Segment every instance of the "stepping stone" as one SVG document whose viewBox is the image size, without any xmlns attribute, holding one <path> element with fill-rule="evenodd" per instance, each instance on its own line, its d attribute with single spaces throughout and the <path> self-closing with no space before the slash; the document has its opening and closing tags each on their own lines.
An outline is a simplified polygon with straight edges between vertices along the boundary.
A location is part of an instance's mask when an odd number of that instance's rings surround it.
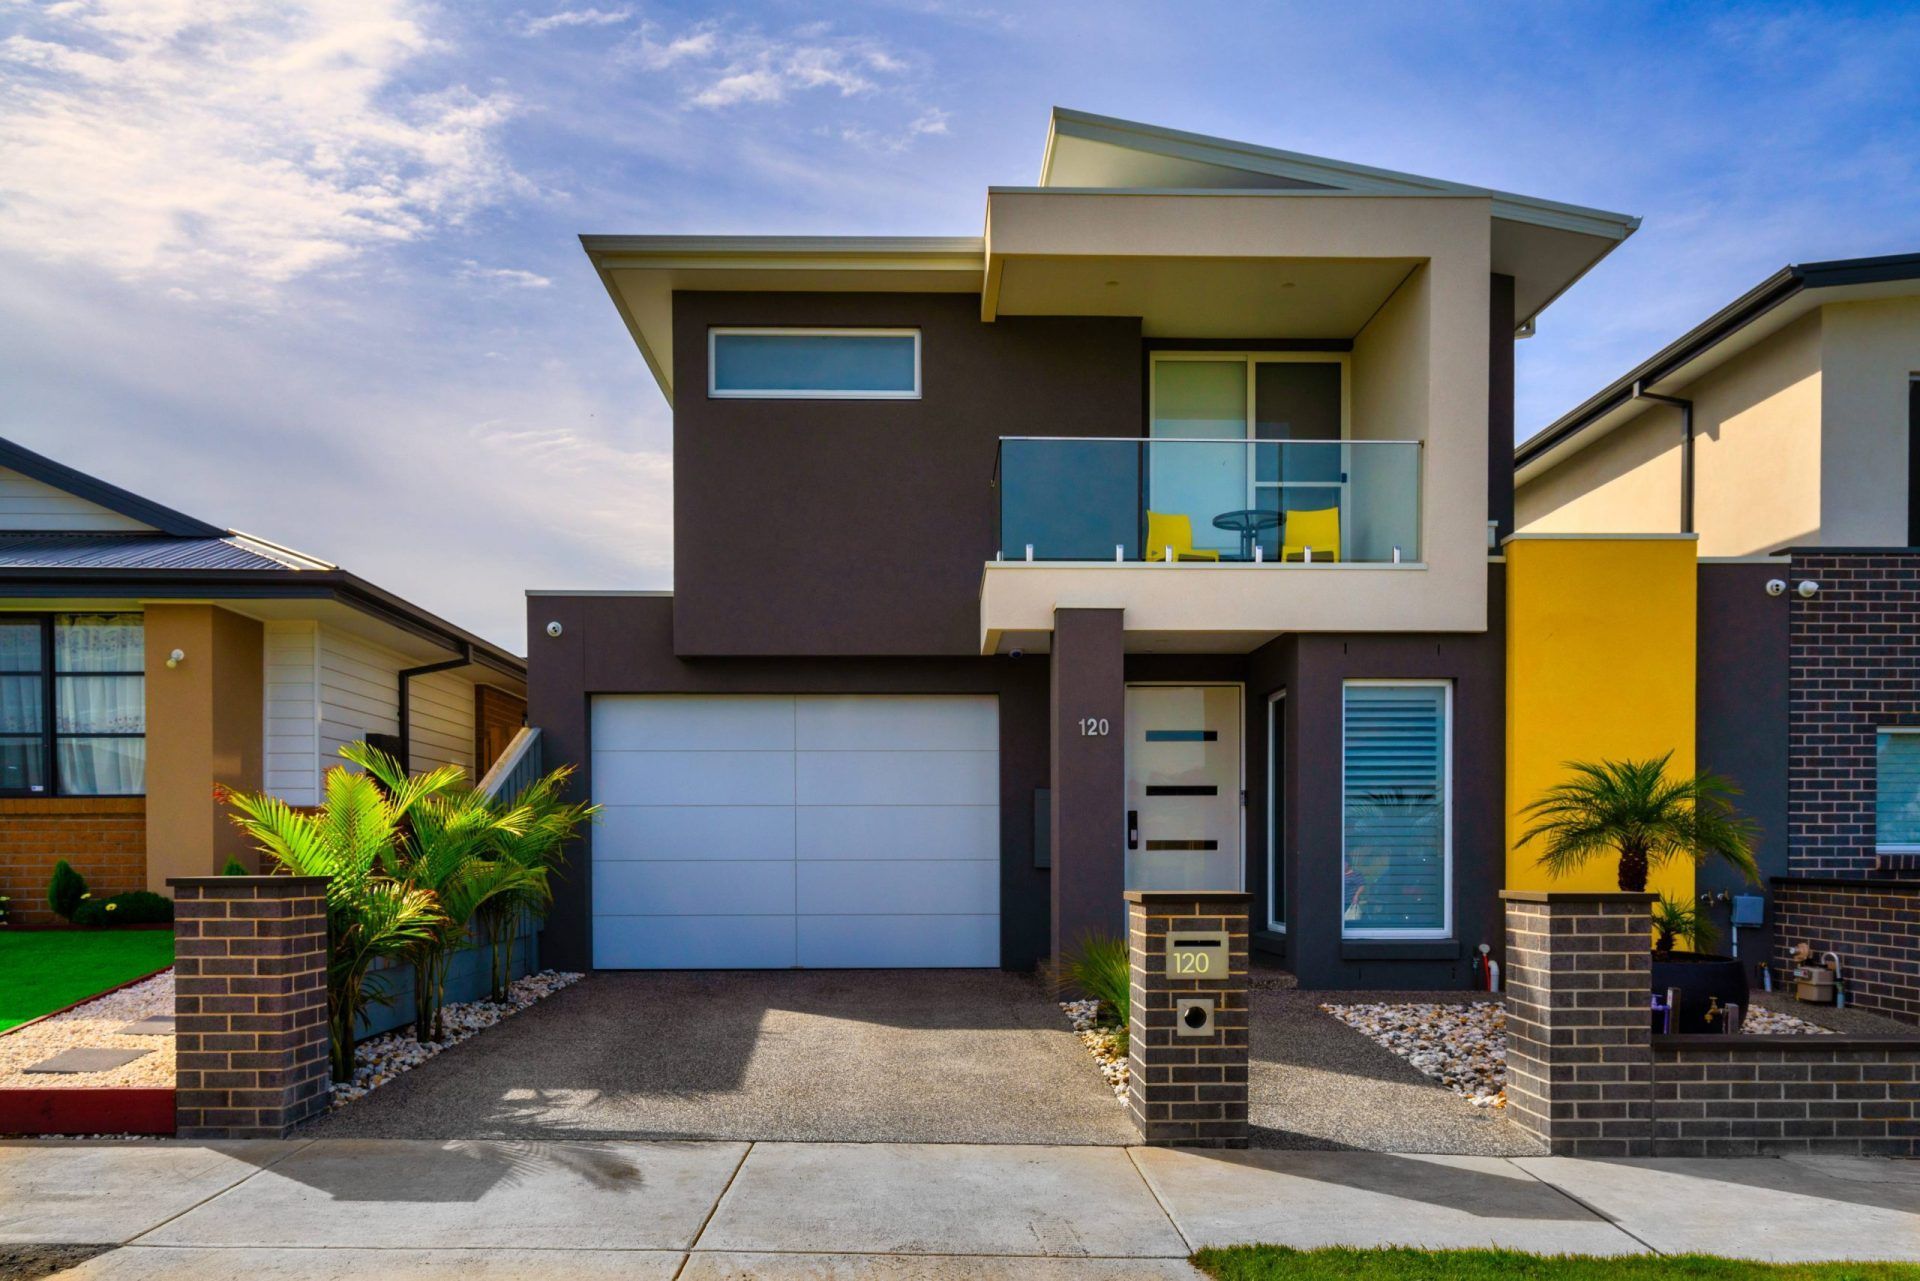
<svg viewBox="0 0 1920 1281">
<path fill-rule="evenodd" d="M 131 1022 L 115 1030 L 115 1034 L 136 1036 L 159 1035 L 173 1036 L 176 1031 L 175 1016 L 154 1016 Z"/>
<path fill-rule="evenodd" d="M 25 1068 L 26 1073 L 86 1073 L 112 1070 L 153 1052 L 149 1050 L 85 1047 L 69 1049 Z"/>
</svg>

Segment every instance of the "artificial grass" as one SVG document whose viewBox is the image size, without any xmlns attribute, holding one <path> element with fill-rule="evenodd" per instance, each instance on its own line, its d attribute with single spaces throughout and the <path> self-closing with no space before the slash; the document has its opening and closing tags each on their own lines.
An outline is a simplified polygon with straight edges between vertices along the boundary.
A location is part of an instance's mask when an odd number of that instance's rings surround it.
<svg viewBox="0 0 1920 1281">
<path fill-rule="evenodd" d="M 1752 1278 L 1762 1281 L 1920 1281 L 1920 1265 L 1893 1263 L 1768 1264 L 1706 1255 L 1554 1256 L 1495 1250 L 1432 1251 L 1406 1248 L 1297 1250 L 1289 1247 L 1253 1245 L 1201 1250 L 1192 1257 L 1196 1266 L 1220 1281 L 1428 1281 L 1438 1278 L 1460 1279 L 1498 1278 L 1502 1281 L 1730 1281 Z"/>
<path fill-rule="evenodd" d="M 36 931 L 0 930 L 0 1032 L 173 964 L 175 939 L 171 930 L 62 930 Z"/>
</svg>

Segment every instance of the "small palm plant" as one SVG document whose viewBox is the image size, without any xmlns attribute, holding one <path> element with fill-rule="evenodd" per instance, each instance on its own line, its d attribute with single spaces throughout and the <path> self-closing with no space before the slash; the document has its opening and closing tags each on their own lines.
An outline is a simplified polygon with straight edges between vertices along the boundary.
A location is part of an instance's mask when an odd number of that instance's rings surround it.
<svg viewBox="0 0 1920 1281">
<path fill-rule="evenodd" d="M 1708 916 L 1696 903 L 1664 894 L 1653 906 L 1651 916 L 1655 936 L 1654 952 L 1663 958 L 1670 956 L 1679 942 L 1685 942 L 1690 950 L 1703 953 L 1710 951 L 1718 940 L 1718 931 Z"/>
<path fill-rule="evenodd" d="M 365 774 L 337 766 L 326 773 L 323 804 L 314 812 L 298 812 L 271 795 L 235 793 L 228 799 L 235 810 L 233 821 L 273 860 L 292 875 L 326 877 L 328 936 L 327 988 L 331 1070 L 334 1081 L 351 1081 L 356 1023 L 379 992 L 369 989 L 369 970 L 378 959 L 399 955 L 432 936 L 445 919 L 431 891 L 391 878 L 385 866 L 409 813 L 434 791 L 452 784 L 449 779 L 430 776 L 409 780 L 389 794 Z"/>
<path fill-rule="evenodd" d="M 1595 857 L 1617 856 L 1617 883 L 1621 891 L 1644 893 L 1650 869 L 1682 857 L 1698 863 L 1717 856 L 1755 883 L 1760 879 L 1751 849 L 1758 827 L 1734 810 L 1729 799 L 1739 791 L 1730 781 L 1708 772 L 1675 779 L 1666 775 L 1671 752 L 1656 759 L 1567 763 L 1571 776 L 1522 809 L 1533 821 L 1518 841 L 1523 847 L 1538 839 L 1544 847 L 1538 862 L 1555 878 L 1573 872 Z"/>
<path fill-rule="evenodd" d="M 543 915 L 552 902 L 551 877 L 560 870 L 563 848 L 581 826 L 599 813 L 599 805 L 563 801 L 562 794 L 574 770 L 564 765 L 529 784 L 511 803 L 518 820 L 495 829 L 490 851 L 494 859 L 521 872 L 512 885 L 486 898 L 477 911 L 477 920 L 490 950 L 490 999 L 503 1004 L 508 998 L 516 936 L 525 917 Z"/>
</svg>

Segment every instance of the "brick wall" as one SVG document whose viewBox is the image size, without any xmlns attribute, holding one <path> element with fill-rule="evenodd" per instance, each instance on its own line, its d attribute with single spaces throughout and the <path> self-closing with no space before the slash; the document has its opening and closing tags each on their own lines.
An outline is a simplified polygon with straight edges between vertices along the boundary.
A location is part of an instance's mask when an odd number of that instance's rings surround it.
<svg viewBox="0 0 1920 1281">
<path fill-rule="evenodd" d="M 1249 896 L 1243 893 L 1183 891 L 1127 891 L 1131 980 L 1129 1034 L 1129 1114 L 1144 1142 L 1155 1145 L 1231 1148 L 1248 1146 L 1248 917 Z M 1167 940 L 1170 932 L 1226 932 L 1228 973 L 1222 978 L 1176 978 L 1167 973 Z M 1214 1031 L 1206 1036 L 1181 1035 L 1176 1026 L 1178 1002 L 1184 998 L 1212 999 Z"/>
<path fill-rule="evenodd" d="M 1653 1037 L 1654 1155 L 1662 1156 L 1721 1157 L 1807 1153 L 1833 1153 L 1911 1157 L 1920 1156 L 1920 1039 L 1906 1041 L 1834 1036 L 1706 1036 Z"/>
<path fill-rule="evenodd" d="M 1817 551 L 1793 553 L 1791 584 L 1810 579 L 1820 584 L 1814 598 L 1790 598 L 1789 751 L 1789 865 L 1799 875 L 1871 875 L 1876 869 L 1874 808 L 1877 727 L 1920 726 L 1920 551 Z"/>
<path fill-rule="evenodd" d="M 326 1109 L 330 1096 L 327 1014 L 325 877 L 179 877 L 168 881 L 176 900 L 176 1133 L 181 1139 L 282 1138 L 296 1125 Z"/>
<path fill-rule="evenodd" d="M 12 920 L 26 924 L 46 924 L 58 920 L 46 905 L 46 892 L 54 864 L 64 857 L 87 879 L 91 893 L 101 898 L 146 887 L 146 805 L 143 797 L 0 798 L 0 893 L 9 896 Z"/>
<path fill-rule="evenodd" d="M 1784 967 L 1794 946 L 1805 941 L 1816 954 L 1832 951 L 1840 958 L 1842 982 L 1850 1005 L 1911 1023 L 1920 1023 L 1920 881 L 1885 879 L 1812 879 L 1778 878 L 1773 882 L 1775 963 Z"/>
<path fill-rule="evenodd" d="M 1650 1088 L 1650 894 L 1522 891 L 1506 891 L 1508 1082 L 1508 1115 L 1559 1155 L 1610 1157 L 1645 1155 L 1651 1141 Z"/>
</svg>

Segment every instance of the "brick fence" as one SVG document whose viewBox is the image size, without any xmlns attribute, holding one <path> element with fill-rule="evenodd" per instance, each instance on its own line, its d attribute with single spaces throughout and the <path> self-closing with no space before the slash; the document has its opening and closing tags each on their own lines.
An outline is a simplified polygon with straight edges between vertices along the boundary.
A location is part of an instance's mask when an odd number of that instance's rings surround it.
<svg viewBox="0 0 1920 1281">
<path fill-rule="evenodd" d="M 1127 891 L 1131 980 L 1129 1036 L 1129 1114 L 1145 1143 L 1237 1149 L 1248 1145 L 1249 1025 L 1248 1021 L 1249 897 L 1246 893 L 1194 891 Z M 1226 973 L 1219 977 L 1176 977 L 1168 973 L 1169 934 L 1226 934 Z M 1200 1036 L 1178 1026 L 1181 1001 L 1202 1000 L 1212 1003 L 1212 1030 Z"/>
<path fill-rule="evenodd" d="M 324 877 L 252 876 L 170 879 L 176 906 L 176 1132 L 180 1138 L 284 1137 L 293 1127 L 327 1108 L 330 1086 L 326 990 L 327 930 Z"/>
<path fill-rule="evenodd" d="M 1920 1156 L 1920 1037 L 1900 1039 L 1841 1036 L 1651 1035 L 1649 895 L 1507 891 L 1508 992 L 1508 1114 L 1558 1156 L 1725 1156 L 1816 1152 Z"/>
<path fill-rule="evenodd" d="M 1777 965 L 1786 966 L 1793 946 L 1805 941 L 1816 955 L 1830 950 L 1840 958 L 1842 979 L 1849 1005 L 1911 1023 L 1920 1023 L 1920 881 L 1895 879 L 1814 878 L 1788 877 L 1773 880 Z"/>
<path fill-rule="evenodd" d="M 47 906 L 46 893 L 54 864 L 63 857 L 87 880 L 91 894 L 99 898 L 146 888 L 146 822 L 144 797 L 89 797 L 55 798 L 24 797 L 0 799 L 0 895 L 10 896 L 10 917 L 21 924 L 48 924 L 58 919 Z"/>
</svg>

